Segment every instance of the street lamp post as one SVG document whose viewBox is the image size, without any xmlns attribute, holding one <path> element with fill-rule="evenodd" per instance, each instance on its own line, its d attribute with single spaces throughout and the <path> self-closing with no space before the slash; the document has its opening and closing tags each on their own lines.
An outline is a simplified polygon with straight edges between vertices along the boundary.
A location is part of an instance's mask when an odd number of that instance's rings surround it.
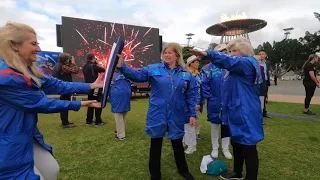
<svg viewBox="0 0 320 180">
<path fill-rule="evenodd" d="M 192 33 L 188 33 L 187 35 L 186 33 L 187 39 L 187 47 L 191 46 L 190 45 L 190 40 L 193 38 L 190 36 L 196 35 Z"/>
</svg>

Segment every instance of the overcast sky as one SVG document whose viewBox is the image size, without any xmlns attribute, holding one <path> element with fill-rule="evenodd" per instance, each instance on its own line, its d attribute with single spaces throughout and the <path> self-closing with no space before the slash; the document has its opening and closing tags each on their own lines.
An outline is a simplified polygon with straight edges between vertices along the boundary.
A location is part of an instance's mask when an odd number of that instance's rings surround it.
<svg viewBox="0 0 320 180">
<path fill-rule="evenodd" d="M 320 12 L 320 0 L 241 0 L 237 1 L 189 0 L 41 0 L 0 0 L 0 25 L 2 26 L 8 21 L 22 22 L 31 25 L 37 31 L 39 40 L 42 50 L 49 51 L 61 51 L 61 48 L 56 47 L 56 35 L 55 24 L 61 23 L 61 16 L 65 16 L 97 20 L 160 28 L 159 29 L 164 41 L 169 42 L 177 42 L 181 44 L 186 44 L 187 40 L 185 34 L 190 32 L 195 34 L 190 44 L 203 48 L 207 48 L 210 42 L 218 43 L 221 37 L 212 37 L 205 32 L 208 27 L 214 24 L 221 22 L 221 15 L 225 13 L 228 15 L 245 12 L 249 18 L 256 18 L 265 20 L 269 24 L 264 28 L 249 35 L 254 47 L 266 41 L 279 41 L 284 37 L 282 28 L 292 27 L 296 28 L 292 31 L 291 37 L 296 38 L 304 36 L 305 31 L 315 32 L 320 29 L 320 23 L 314 16 L 313 12 Z"/>
</svg>

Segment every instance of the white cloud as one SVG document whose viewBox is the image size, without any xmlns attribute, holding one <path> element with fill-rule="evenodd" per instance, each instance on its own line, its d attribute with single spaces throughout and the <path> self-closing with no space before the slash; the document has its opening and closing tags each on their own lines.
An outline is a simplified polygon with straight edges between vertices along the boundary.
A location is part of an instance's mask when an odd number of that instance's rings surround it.
<svg viewBox="0 0 320 180">
<path fill-rule="evenodd" d="M 212 25 L 220 22 L 220 17 L 222 13 L 238 13 L 246 12 L 249 18 L 260 18 L 267 21 L 268 25 L 261 30 L 249 34 L 251 41 L 255 47 L 265 41 L 279 41 L 284 37 L 282 28 L 289 27 L 295 27 L 290 37 L 295 38 L 303 36 L 306 31 L 314 32 L 316 30 L 320 29 L 319 22 L 314 18 L 313 11 L 319 11 L 320 1 L 314 0 L 284 0 L 280 1 L 274 0 L 255 0 L 231 1 L 218 3 L 211 0 L 200 0 L 196 1 L 186 0 L 151 0 L 93 0 L 89 1 L 85 0 L 47 0 L 41 3 L 37 0 L 28 0 L 28 7 L 18 7 L 19 4 L 12 0 L 2 0 L 0 4 L 0 24 L 4 24 L 7 20 L 27 23 L 35 28 L 40 38 L 39 40 L 43 50 L 57 50 L 56 43 L 55 24 L 61 23 L 61 16 L 67 16 L 90 19 L 144 26 L 150 26 L 159 28 L 164 41 L 173 41 L 183 44 L 187 43 L 185 34 L 190 32 L 196 34 L 192 37 L 191 44 L 199 47 L 206 48 L 211 41 L 219 43 L 220 37 L 212 37 L 205 32 L 208 27 Z"/>
</svg>

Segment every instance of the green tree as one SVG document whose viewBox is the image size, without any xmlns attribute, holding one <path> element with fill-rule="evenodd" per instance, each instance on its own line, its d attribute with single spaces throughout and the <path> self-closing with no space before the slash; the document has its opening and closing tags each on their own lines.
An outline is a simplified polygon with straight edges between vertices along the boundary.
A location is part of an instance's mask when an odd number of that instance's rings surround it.
<svg viewBox="0 0 320 180">
<path fill-rule="evenodd" d="M 195 47 L 188 47 L 186 46 L 182 48 L 183 58 L 185 62 L 189 57 L 193 55 L 190 51 L 190 49 L 193 49 Z"/>
<path fill-rule="evenodd" d="M 317 18 L 320 22 L 320 14 L 316 12 L 314 12 L 315 18 Z"/>
</svg>

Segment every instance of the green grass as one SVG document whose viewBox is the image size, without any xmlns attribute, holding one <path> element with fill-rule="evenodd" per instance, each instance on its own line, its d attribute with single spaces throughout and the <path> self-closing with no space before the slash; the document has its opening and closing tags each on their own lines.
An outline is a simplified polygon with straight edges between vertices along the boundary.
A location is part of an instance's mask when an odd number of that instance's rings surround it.
<svg viewBox="0 0 320 180">
<path fill-rule="evenodd" d="M 114 136 L 115 125 L 114 120 L 109 104 L 103 112 L 103 118 L 108 124 L 102 127 L 90 127 L 85 125 L 86 109 L 82 109 L 78 112 L 70 112 L 70 121 L 75 123 L 78 127 L 70 129 L 62 129 L 60 126 L 59 114 L 47 115 L 39 115 L 39 127 L 44 136 L 47 143 L 53 146 L 54 154 L 61 168 L 59 176 L 59 180 L 129 180 L 133 179 L 144 180 L 149 179 L 148 168 L 149 146 L 149 137 L 144 132 L 148 101 L 147 99 L 132 100 L 132 110 L 129 112 L 126 132 L 127 136 L 127 141 L 115 141 Z M 315 122 L 294 120 L 277 118 L 265 119 L 265 139 L 258 145 L 259 159 L 260 157 L 259 179 L 264 180 L 285 180 L 302 179 L 315 180 L 320 179 L 320 140 L 319 135 L 320 123 Z M 215 177 L 211 177 L 201 174 L 199 169 L 202 158 L 202 156 L 210 154 L 211 150 L 210 131 L 209 123 L 205 120 L 205 111 L 201 117 L 201 134 L 206 139 L 198 141 L 197 150 L 193 155 L 187 155 L 187 160 L 190 171 L 194 174 L 195 178 L 200 180 L 219 179 Z M 177 171 L 170 142 L 165 138 L 162 151 L 162 171 L 163 179 L 168 180 L 182 180 Z M 275 103 L 270 103 L 268 107 L 270 112 L 274 106 L 282 107 L 287 106 L 287 104 Z M 227 160 L 221 157 L 228 165 L 229 169 L 232 169 L 232 160 Z M 287 114 L 291 112 L 283 110 Z"/>
<path fill-rule="evenodd" d="M 293 103 L 288 103 L 272 102 L 268 102 L 267 107 L 267 111 L 270 112 L 275 112 L 279 113 L 288 114 L 299 116 L 304 116 L 311 117 L 320 118 L 320 105 L 316 105 L 312 104 L 310 106 L 310 110 L 318 114 L 314 115 L 316 116 L 312 116 L 303 114 L 304 105 L 303 104 Z"/>
</svg>

